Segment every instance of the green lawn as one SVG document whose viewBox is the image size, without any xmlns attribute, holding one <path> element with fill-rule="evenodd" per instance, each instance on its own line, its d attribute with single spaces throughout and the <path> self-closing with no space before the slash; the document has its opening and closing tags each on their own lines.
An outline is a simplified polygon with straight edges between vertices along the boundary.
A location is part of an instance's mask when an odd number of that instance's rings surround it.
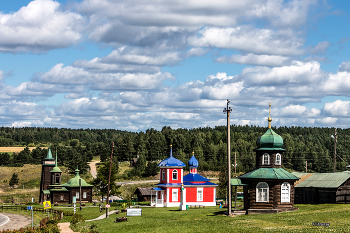
<svg viewBox="0 0 350 233">
<path fill-rule="evenodd" d="M 115 223 L 116 217 L 126 216 L 125 213 L 111 215 L 109 219 L 105 219 L 92 222 L 86 222 L 82 225 L 87 225 L 96 224 L 100 232 L 192 232 L 190 233 L 199 232 L 322 232 L 326 231 L 333 232 L 350 232 L 349 222 L 350 216 L 350 205 L 330 204 L 322 205 L 296 205 L 299 209 L 298 211 L 275 214 L 263 215 L 245 215 L 233 217 L 227 217 L 219 207 L 208 207 L 204 209 L 192 209 L 185 211 L 178 211 L 177 208 L 142 208 L 142 217 L 128 217 L 128 222 L 119 222 Z M 317 226 L 313 226 L 312 222 L 329 223 L 330 227 Z"/>
<path fill-rule="evenodd" d="M 110 215 L 109 219 L 104 219 L 91 222 L 85 222 L 81 225 L 87 225 L 96 224 L 99 232 L 189 232 L 193 233 L 198 232 L 350 232 L 349 220 L 350 218 L 350 204 L 323 204 L 321 205 L 296 205 L 299 209 L 298 211 L 264 215 L 245 215 L 233 217 L 228 217 L 223 214 L 226 209 L 219 209 L 219 207 L 210 207 L 198 209 L 191 209 L 184 211 L 178 211 L 178 208 L 156 208 L 146 207 L 142 208 L 142 216 L 138 217 L 127 217 L 128 222 L 114 222 L 117 217 L 125 217 L 125 213 Z M 100 213 L 98 207 L 84 207 L 81 212 L 78 207 L 76 212 L 83 215 L 85 219 L 93 219 L 105 213 Z M 36 212 L 36 225 L 41 218 L 45 217 L 46 213 Z M 318 226 L 313 226 L 313 222 L 330 223 L 330 227 Z M 30 215 L 30 211 L 11 211 L 11 213 Z M 61 222 L 68 222 L 73 218 L 70 216 L 65 216 Z M 61 209 L 67 211 L 73 211 L 72 208 L 53 207 L 56 209 Z M 116 209 L 113 206 L 111 210 Z"/>
</svg>

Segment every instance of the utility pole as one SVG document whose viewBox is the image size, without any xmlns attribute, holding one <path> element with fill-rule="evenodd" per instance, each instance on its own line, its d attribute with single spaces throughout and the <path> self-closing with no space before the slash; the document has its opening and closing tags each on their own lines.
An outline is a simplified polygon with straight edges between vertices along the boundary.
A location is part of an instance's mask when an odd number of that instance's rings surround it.
<svg viewBox="0 0 350 233">
<path fill-rule="evenodd" d="M 230 151 L 230 114 L 232 111 L 232 110 L 229 106 L 230 101 L 227 98 L 227 108 L 226 108 L 222 111 L 225 113 L 227 113 L 227 161 L 228 175 L 227 173 L 228 179 L 227 183 L 228 195 L 228 216 L 232 215 L 231 214 L 232 205 L 231 188 L 231 170 Z"/>
<path fill-rule="evenodd" d="M 305 161 L 305 162 L 306 174 L 307 172 L 307 161 Z"/>
<path fill-rule="evenodd" d="M 335 127 L 335 132 L 334 137 L 332 134 L 332 138 L 334 138 L 334 172 L 336 172 L 336 150 L 337 136 L 336 128 Z"/>
<path fill-rule="evenodd" d="M 110 161 L 110 167 L 109 172 L 108 185 L 107 198 L 106 202 L 107 200 L 107 204 L 105 205 L 110 205 L 109 204 L 109 200 L 110 184 L 110 179 L 111 175 L 112 163 L 113 152 L 114 146 L 114 141 L 112 144 L 112 149 Z M 106 207 L 106 218 L 108 218 L 108 211 L 109 207 L 108 209 L 107 206 Z"/>
</svg>

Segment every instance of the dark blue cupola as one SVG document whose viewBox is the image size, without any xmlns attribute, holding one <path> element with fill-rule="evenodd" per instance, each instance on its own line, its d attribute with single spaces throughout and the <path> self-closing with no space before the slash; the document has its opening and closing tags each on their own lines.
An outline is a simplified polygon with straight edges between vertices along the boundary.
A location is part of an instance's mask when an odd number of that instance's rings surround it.
<svg viewBox="0 0 350 233">
<path fill-rule="evenodd" d="M 191 174 L 195 174 L 197 173 L 198 163 L 197 159 L 194 156 L 194 152 L 192 152 L 192 156 L 188 162 L 189 167 L 190 171 Z"/>
<path fill-rule="evenodd" d="M 185 167 L 186 165 L 181 161 L 173 157 L 172 150 L 172 146 L 169 147 L 171 147 L 170 152 L 170 157 L 169 157 L 166 159 L 165 159 L 158 164 L 159 167 Z"/>
</svg>

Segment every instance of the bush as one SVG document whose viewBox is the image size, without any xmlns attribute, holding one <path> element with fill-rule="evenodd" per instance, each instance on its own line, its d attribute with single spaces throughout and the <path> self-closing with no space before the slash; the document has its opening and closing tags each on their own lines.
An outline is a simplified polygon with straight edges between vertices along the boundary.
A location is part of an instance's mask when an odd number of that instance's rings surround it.
<svg viewBox="0 0 350 233">
<path fill-rule="evenodd" d="M 82 215 L 77 213 L 72 215 L 74 216 L 73 217 L 70 223 L 73 224 L 75 224 L 79 222 L 84 222 L 85 221 Z"/>
</svg>

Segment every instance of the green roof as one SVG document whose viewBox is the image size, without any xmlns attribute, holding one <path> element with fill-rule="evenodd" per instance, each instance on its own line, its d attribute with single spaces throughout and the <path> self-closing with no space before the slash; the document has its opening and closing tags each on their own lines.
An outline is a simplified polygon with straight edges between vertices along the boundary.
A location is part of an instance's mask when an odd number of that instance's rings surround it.
<svg viewBox="0 0 350 233">
<path fill-rule="evenodd" d="M 232 178 L 234 179 L 231 179 L 231 186 L 245 186 L 248 184 L 243 184 L 240 179 L 236 178 Z"/>
<path fill-rule="evenodd" d="M 342 172 L 330 173 L 314 173 L 310 176 L 296 185 L 295 187 L 298 188 L 305 187 L 326 188 L 337 188 L 340 186 L 350 178 L 350 172 L 346 171 Z M 305 173 L 301 173 L 292 173 L 297 176 L 301 176 L 307 174 Z"/>
<path fill-rule="evenodd" d="M 54 158 L 53 159 L 52 154 L 50 148 L 50 144 L 49 146 L 48 153 L 47 154 L 47 158 L 46 156 L 45 160 L 53 160 Z"/>
<path fill-rule="evenodd" d="M 62 188 L 57 189 L 59 188 L 54 188 L 50 189 L 51 192 L 64 191 L 69 191 L 64 187 L 60 187 Z"/>
<path fill-rule="evenodd" d="M 260 168 L 240 176 L 237 178 L 244 179 L 272 179 L 291 180 L 297 180 L 300 178 L 287 171 L 282 168 Z"/>
<path fill-rule="evenodd" d="M 50 172 L 55 173 L 62 173 L 62 172 L 59 167 L 55 166 Z"/>
<path fill-rule="evenodd" d="M 81 180 L 81 186 L 84 187 L 92 187 L 93 185 L 88 184 L 84 179 L 80 178 L 79 174 L 79 170 L 77 168 L 75 171 L 76 174 L 74 178 L 70 179 L 67 183 L 63 184 L 62 185 L 62 186 L 67 187 L 79 187 L 79 180 Z"/>
<path fill-rule="evenodd" d="M 260 137 L 259 137 L 256 143 L 257 147 L 258 148 L 254 150 L 286 150 L 282 148 L 283 144 L 283 140 L 281 136 L 276 133 L 270 128 Z"/>
<path fill-rule="evenodd" d="M 57 165 L 57 151 L 56 151 L 55 166 L 50 172 L 55 173 L 62 173 L 62 172 L 58 166 Z"/>
<path fill-rule="evenodd" d="M 43 192 L 42 190 L 43 194 L 50 194 L 50 190 L 43 190 Z"/>
</svg>

